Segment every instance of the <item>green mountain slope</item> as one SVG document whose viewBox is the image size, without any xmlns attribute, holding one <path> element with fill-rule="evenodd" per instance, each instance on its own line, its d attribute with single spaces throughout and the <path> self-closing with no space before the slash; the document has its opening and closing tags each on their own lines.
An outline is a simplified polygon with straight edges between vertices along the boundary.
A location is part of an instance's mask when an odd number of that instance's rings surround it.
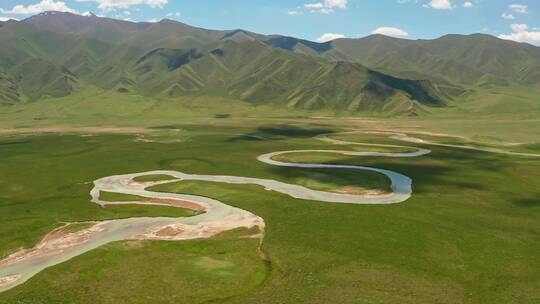
<svg viewBox="0 0 540 304">
<path fill-rule="evenodd" d="M 373 35 L 358 39 L 338 39 L 331 42 L 321 43 L 312 42 L 294 38 L 281 36 L 265 40 L 268 45 L 300 53 L 318 56 L 334 61 L 341 61 L 358 62 L 370 68 L 401 77 L 420 79 L 429 79 L 437 82 L 467 85 L 508 85 L 514 83 L 525 85 L 535 85 L 540 84 L 540 48 L 528 44 L 502 40 L 489 35 L 475 34 L 471 35 L 448 35 L 432 40 L 411 40 L 395 38 L 381 35 Z"/>
<path fill-rule="evenodd" d="M 78 83 L 77 77 L 66 68 L 59 66 L 45 60 L 36 58 L 28 60 L 12 69 L 10 74 L 15 75 L 21 87 L 21 91 L 23 95 L 27 96 L 30 100 L 34 100 L 44 96 L 57 97 L 62 97 L 71 94 Z"/>
<path fill-rule="evenodd" d="M 17 102 L 20 98 L 19 88 L 16 81 L 10 76 L 4 72 L 0 72 L 0 105 L 13 104 Z"/>
<path fill-rule="evenodd" d="M 321 56 L 334 60 L 345 60 L 357 62 L 378 70 L 402 77 L 409 77 L 472 85 L 506 85 L 514 83 L 525 85 L 533 85 L 540 84 L 540 48 L 527 44 L 503 40 L 487 35 L 476 34 L 467 36 L 461 35 L 449 35 L 433 40 L 406 40 L 377 35 L 359 39 L 339 39 L 331 43 L 333 47 Z"/>
<path fill-rule="evenodd" d="M 87 84 L 124 93 L 131 92 L 148 97 L 175 98 L 191 95 L 229 96 L 256 104 L 274 104 L 279 106 L 311 110 L 365 111 L 378 111 L 414 114 L 423 106 L 444 106 L 447 96 L 429 82 L 394 78 L 368 69 L 358 63 L 332 62 L 313 54 L 311 50 L 319 45 L 303 40 L 296 42 L 294 38 L 260 35 L 242 30 L 224 31 L 205 30 L 169 20 L 153 23 L 135 23 L 91 16 L 80 16 L 67 13 L 49 12 L 37 15 L 21 22 L 12 22 L 0 27 L 0 41 L 7 42 L 0 52 L 0 67 L 5 71 L 4 84 L 0 87 L 10 104 L 17 99 L 35 100 L 45 96 L 58 97 L 66 96 Z M 315 54 L 328 49 L 316 49 Z"/>
<path fill-rule="evenodd" d="M 131 72 L 137 88 L 144 88 L 140 93 L 162 94 L 173 96 L 188 94 L 227 94 L 257 104 L 272 103 L 290 107 L 310 110 L 323 109 L 356 111 L 363 110 L 381 111 L 388 103 L 396 103 L 396 107 L 406 108 L 413 112 L 416 105 L 440 106 L 444 105 L 444 99 L 437 89 L 428 82 L 394 78 L 368 69 L 359 64 L 342 62 L 334 63 L 273 48 L 257 41 L 237 43 L 231 40 L 201 50 L 157 49 L 150 52 L 139 59 Z"/>
<path fill-rule="evenodd" d="M 266 104 L 308 110 L 357 111 L 416 114 L 434 107 L 441 108 L 458 99 L 464 92 L 483 87 L 521 86 L 540 87 L 540 48 L 531 45 L 505 41 L 486 35 L 449 35 L 433 40 L 407 40 L 375 35 L 359 39 L 339 39 L 325 44 L 279 35 L 266 36 L 238 29 L 221 31 L 202 29 L 167 19 L 156 23 L 136 23 L 93 16 L 81 16 L 68 13 L 46 12 L 19 22 L 11 21 L 0 23 L 0 100 L 2 104 L 11 104 L 26 100 L 37 100 L 44 97 L 63 97 L 90 86 L 96 86 L 102 89 L 151 97 L 177 99 L 183 96 L 218 96 L 243 100 L 256 105 Z"/>
</svg>

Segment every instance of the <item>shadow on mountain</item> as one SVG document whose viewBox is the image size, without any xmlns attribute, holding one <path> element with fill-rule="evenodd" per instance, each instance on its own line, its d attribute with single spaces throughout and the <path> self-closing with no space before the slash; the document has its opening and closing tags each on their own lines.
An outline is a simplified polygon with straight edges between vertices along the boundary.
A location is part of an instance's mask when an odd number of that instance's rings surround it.
<svg viewBox="0 0 540 304">
<path fill-rule="evenodd" d="M 279 48 L 291 51 L 294 51 L 298 45 L 302 45 L 309 48 L 318 53 L 322 53 L 328 51 L 333 48 L 331 42 L 327 42 L 321 43 L 304 40 L 291 37 L 281 36 L 279 37 L 271 38 L 263 42 L 273 47 Z"/>
</svg>

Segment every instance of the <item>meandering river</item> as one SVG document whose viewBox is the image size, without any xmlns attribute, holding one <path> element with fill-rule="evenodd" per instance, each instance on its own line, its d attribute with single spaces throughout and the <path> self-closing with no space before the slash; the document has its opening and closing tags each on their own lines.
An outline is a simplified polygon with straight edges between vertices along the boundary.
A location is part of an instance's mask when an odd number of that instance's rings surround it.
<svg viewBox="0 0 540 304">
<path fill-rule="evenodd" d="M 376 195 L 353 195 L 314 190 L 303 186 L 267 179 L 233 176 L 187 174 L 182 172 L 162 170 L 105 177 L 94 181 L 94 186 L 91 192 L 92 202 L 104 206 L 114 203 L 101 200 L 99 195 L 101 191 L 141 196 L 159 202 L 154 204 L 177 206 L 195 206 L 205 212 L 191 217 L 172 218 L 166 217 L 146 217 L 111 220 L 91 223 L 90 227 L 74 232 L 53 231 L 33 248 L 18 251 L 0 261 L 0 293 L 23 283 L 41 271 L 111 242 L 125 240 L 184 240 L 210 237 L 222 232 L 243 227 L 248 228 L 257 227 L 264 233 L 264 220 L 251 212 L 230 206 L 220 201 L 203 196 L 156 192 L 145 190 L 149 186 L 164 182 L 137 183 L 133 179 L 140 176 L 162 174 L 172 176 L 176 180 L 205 181 L 234 184 L 250 184 L 259 185 L 270 191 L 274 191 L 300 199 L 336 203 L 359 204 L 391 204 L 403 202 L 412 195 L 412 180 L 403 174 L 384 169 L 352 165 L 283 162 L 276 160 L 276 156 L 293 153 L 334 153 L 352 156 L 367 157 L 417 157 L 430 153 L 428 149 L 397 145 L 385 145 L 348 142 L 335 139 L 325 135 L 315 137 L 330 143 L 342 145 L 349 144 L 377 147 L 406 149 L 412 152 L 364 152 L 337 150 L 298 150 L 274 152 L 258 156 L 257 160 L 270 165 L 295 168 L 332 168 L 373 171 L 384 175 L 390 179 L 392 192 L 388 194 Z M 412 138 L 404 134 L 391 133 L 394 138 L 411 142 L 427 144 L 436 144 Z M 487 152 L 501 153 L 501 151 L 488 148 Z M 502 153 L 532 156 L 528 154 L 508 152 Z M 466 146 L 444 145 L 452 147 L 471 148 Z M 135 205 L 142 202 L 128 202 Z"/>
</svg>

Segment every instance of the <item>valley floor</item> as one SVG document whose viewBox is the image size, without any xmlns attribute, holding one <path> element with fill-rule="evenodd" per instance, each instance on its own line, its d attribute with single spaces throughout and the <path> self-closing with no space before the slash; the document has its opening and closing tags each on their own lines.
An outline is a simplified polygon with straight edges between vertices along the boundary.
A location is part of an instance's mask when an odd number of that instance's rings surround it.
<svg viewBox="0 0 540 304">
<path fill-rule="evenodd" d="M 540 299 L 540 259 L 539 255 L 540 215 L 540 158 L 508 155 L 414 143 L 404 145 L 431 149 L 433 153 L 415 158 L 366 157 L 312 153 L 282 156 L 279 160 L 360 165 L 387 169 L 409 176 L 413 182 L 413 196 L 405 202 L 395 205 L 359 205 L 335 204 L 297 199 L 253 185 L 233 185 L 194 181 L 183 181 L 166 188 L 170 192 L 208 196 L 260 216 L 265 222 L 265 237 L 261 248 L 258 239 L 246 237 L 246 231 L 231 231 L 209 239 L 174 242 L 154 241 L 131 241 L 111 243 L 41 272 L 24 284 L 0 294 L 0 303 L 202 303 L 210 301 L 232 303 L 330 303 L 537 303 Z M 192 174 L 231 175 L 272 179 L 327 191 L 350 191 L 351 184 L 357 187 L 354 191 L 387 191 L 389 184 L 385 177 L 374 172 L 322 169 L 284 168 L 257 162 L 257 155 L 284 150 L 335 149 L 363 151 L 406 152 L 407 148 L 381 148 L 326 142 L 312 138 L 320 134 L 351 130 L 395 130 L 413 132 L 423 140 L 501 149 L 529 153 L 540 153 L 536 135 L 532 121 L 514 121 L 502 125 L 490 120 L 482 121 L 487 127 L 468 127 L 467 120 L 349 118 L 345 119 L 276 117 L 263 119 L 233 117 L 222 119 L 188 118 L 159 124 L 150 119 L 141 127 L 120 123 L 102 129 L 91 125 L 47 124 L 42 121 L 5 128 L 0 139 L 0 256 L 4 257 L 22 247 L 31 247 L 50 231 L 69 222 L 80 222 L 131 217 L 180 215 L 179 211 L 142 205 L 100 207 L 89 202 L 92 181 L 106 176 L 155 170 L 176 170 Z M 339 140 L 393 145 L 405 143 L 380 134 L 351 133 L 335 136 Z"/>
</svg>

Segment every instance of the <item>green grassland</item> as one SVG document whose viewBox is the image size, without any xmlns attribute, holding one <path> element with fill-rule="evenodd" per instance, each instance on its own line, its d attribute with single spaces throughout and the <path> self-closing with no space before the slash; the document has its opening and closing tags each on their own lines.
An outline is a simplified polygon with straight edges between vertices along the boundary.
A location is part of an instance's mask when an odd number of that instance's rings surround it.
<svg viewBox="0 0 540 304">
<path fill-rule="evenodd" d="M 117 217 L 116 213 L 117 214 L 124 214 L 130 217 L 157 217 L 161 216 L 180 217 L 192 216 L 198 214 L 195 211 L 181 208 L 164 206 L 153 206 L 150 208 L 141 208 L 140 205 L 110 205 L 103 208 L 105 208 L 109 212 L 116 215 L 112 217 Z"/>
<path fill-rule="evenodd" d="M 357 164 L 388 169 L 408 175 L 414 180 L 413 198 L 401 204 L 386 206 L 334 204 L 296 199 L 255 186 L 197 182 L 192 181 L 160 186 L 170 191 L 208 196 L 252 212 L 265 219 L 266 229 L 262 249 L 265 258 L 259 254 L 259 241 L 233 233 L 215 239 L 177 242 L 118 242 L 104 246 L 40 273 L 26 283 L 0 295 L 0 303 L 206 303 L 210 302 L 251 303 L 533 303 L 540 301 L 540 241 L 540 201 L 540 160 L 432 146 L 433 153 L 422 157 L 405 159 L 343 156 L 336 154 L 294 154 L 295 161 Z M 349 183 L 374 188 L 387 186 L 386 179 L 364 171 L 346 172 L 330 169 L 319 172 L 271 166 L 256 161 L 257 155 L 274 151 L 301 149 L 349 149 L 362 150 L 361 146 L 333 145 L 313 139 L 315 135 L 339 130 L 336 120 L 310 124 L 311 119 L 297 119 L 294 125 L 283 126 L 293 118 L 258 121 L 234 118 L 209 120 L 201 125 L 195 120 L 172 123 L 190 137 L 187 141 L 166 143 L 136 141 L 136 134 L 94 134 L 88 137 L 77 134 L 14 134 L 2 136 L 0 146 L 0 254 L 4 256 L 19 248 L 32 246 L 47 232 L 68 222 L 139 216 L 179 215 L 168 207 L 155 211 L 156 206 L 131 206 L 127 208 L 102 208 L 89 202 L 93 179 L 111 175 L 161 169 L 179 170 L 188 173 L 234 175 L 267 178 L 329 189 Z M 357 134 L 353 139 L 379 143 L 401 144 L 386 137 Z M 539 148 L 531 145 L 530 150 L 540 152 Z M 342 120 L 342 126 L 352 126 Z"/>
<path fill-rule="evenodd" d="M 323 190 L 389 190 L 389 181 L 379 174 L 358 170 L 281 168 L 256 161 L 257 155 L 276 151 L 310 149 L 398 152 L 411 151 L 410 147 L 401 148 L 330 144 L 312 137 L 341 130 L 416 132 L 416 137 L 437 142 L 499 148 L 520 152 L 540 153 L 540 53 L 536 47 L 502 40 L 486 35 L 449 35 L 433 40 L 407 40 L 375 35 L 359 39 L 342 39 L 320 44 L 290 37 L 261 35 L 240 30 L 230 31 L 205 30 L 170 20 L 144 24 L 97 18 L 78 30 L 72 27 L 84 17 L 66 13 L 35 16 L 23 22 L 0 22 L 0 200 L 0 258 L 22 248 L 32 247 L 47 233 L 70 222 L 67 232 L 86 228 L 91 221 L 131 217 L 192 216 L 194 211 L 164 206 L 135 205 L 101 206 L 90 202 L 91 181 L 105 176 L 161 169 L 197 174 L 233 175 L 273 179 Z M 296 199 L 255 186 L 183 181 L 157 186 L 153 190 L 208 196 L 250 211 L 266 220 L 264 242 L 249 237 L 250 231 L 236 230 L 211 239 L 175 242 L 114 242 L 41 272 L 26 283 L 0 295 L 0 303 L 380 303 L 540 303 L 540 159 L 510 156 L 446 147 L 430 147 L 432 154 L 416 158 L 358 157 L 327 153 L 299 153 L 278 156 L 283 161 L 354 164 L 392 170 L 412 177 L 414 194 L 407 202 L 387 206 L 334 204 Z M 370 143 L 427 146 L 397 141 L 387 135 L 359 134 L 333 134 L 338 139 Z M 102 192 L 104 200 L 116 201 L 145 200 L 137 197 Z M 139 182 L 168 180 L 168 176 L 137 177 Z"/>
<path fill-rule="evenodd" d="M 42 128 L 63 126 L 70 127 L 123 127 L 150 128 L 138 140 L 159 142 L 163 144 L 189 140 L 189 125 L 251 125 L 255 123 L 262 125 L 307 123 L 337 129 L 348 128 L 372 130 L 377 129 L 391 129 L 403 131 L 428 131 L 464 136 L 476 142 L 497 144 L 506 142 L 534 144 L 540 142 L 540 124 L 537 117 L 540 113 L 540 91 L 531 88 L 518 86 L 477 88 L 453 100 L 446 108 L 433 108 L 417 117 L 408 117 L 375 111 L 365 111 L 356 113 L 335 111 L 331 109 L 321 109 L 317 111 L 308 111 L 271 104 L 253 104 L 233 98 L 212 96 L 182 96 L 173 98 L 157 97 L 146 97 L 130 93 L 126 94 L 105 90 L 89 85 L 83 89 L 63 98 L 43 98 L 35 102 L 21 102 L 0 107 L 0 128 L 13 129 L 20 132 L 35 132 L 35 128 Z"/>
<path fill-rule="evenodd" d="M 211 240 L 200 240 L 185 242 L 154 242 L 150 241 L 113 243 L 102 247 L 48 270 L 34 280 L 31 288 L 21 288 L 7 294 L 0 300 L 4 303 L 184 303 L 204 303 L 210 301 L 217 301 L 237 297 L 261 286 L 267 277 L 269 270 L 267 266 L 257 253 L 258 240 L 236 237 Z"/>
<path fill-rule="evenodd" d="M 108 205 L 104 207 L 109 211 L 117 213 L 130 214 L 130 216 L 155 216 L 166 215 L 172 217 L 179 217 L 192 216 L 197 214 L 196 211 L 178 207 L 160 206 L 153 206 L 152 208 L 144 209 L 140 207 L 142 205 L 130 204 L 125 205 Z M 117 193 L 102 191 L 100 193 L 100 199 L 105 201 L 114 202 L 145 202 L 149 199 L 140 196 L 121 193 Z"/>
<path fill-rule="evenodd" d="M 131 202 L 144 201 L 145 199 L 144 197 L 140 196 L 121 193 L 117 193 L 104 191 L 101 191 L 99 196 L 101 200 L 112 202 Z"/>
<path fill-rule="evenodd" d="M 334 192 L 340 192 L 349 191 L 355 194 L 363 194 L 367 191 L 377 191 L 390 192 L 390 182 L 386 177 L 376 173 L 370 172 L 361 172 L 360 174 L 355 170 L 347 170 L 337 169 L 333 170 L 315 169 L 310 170 L 302 169 L 297 170 L 283 170 L 282 175 L 292 183 L 304 186 L 313 189 Z M 213 184 L 210 182 L 200 182 L 180 181 L 151 187 L 150 190 L 160 192 L 183 193 L 198 185 L 202 187 Z M 282 156 L 276 159 L 284 161 L 301 162 L 305 160 L 305 156 L 291 154 L 291 156 Z M 310 156 L 310 160 L 318 163 L 320 158 Z"/>
</svg>

